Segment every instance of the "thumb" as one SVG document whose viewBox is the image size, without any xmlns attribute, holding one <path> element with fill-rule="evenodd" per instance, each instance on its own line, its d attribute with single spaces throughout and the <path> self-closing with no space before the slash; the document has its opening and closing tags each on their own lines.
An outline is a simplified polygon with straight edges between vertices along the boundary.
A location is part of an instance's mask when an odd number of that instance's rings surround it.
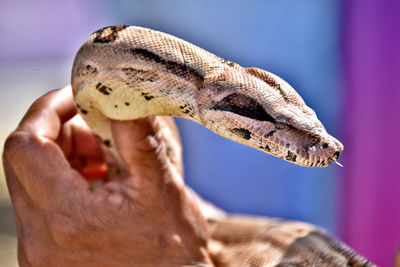
<svg viewBox="0 0 400 267">
<path fill-rule="evenodd" d="M 166 153 L 165 144 L 162 137 L 162 128 L 160 122 L 160 118 L 154 117 L 148 117 L 129 121 L 112 121 L 111 126 L 114 142 L 126 168 L 131 175 L 149 179 L 159 178 L 164 175 L 169 171 L 169 162 Z"/>
</svg>

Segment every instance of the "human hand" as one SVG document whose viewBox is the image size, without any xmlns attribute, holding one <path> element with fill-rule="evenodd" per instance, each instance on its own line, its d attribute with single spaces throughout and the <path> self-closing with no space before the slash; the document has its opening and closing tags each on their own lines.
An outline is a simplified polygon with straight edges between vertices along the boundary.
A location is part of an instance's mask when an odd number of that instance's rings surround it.
<svg viewBox="0 0 400 267">
<path fill-rule="evenodd" d="M 172 266 L 204 264 L 212 265 L 206 250 L 208 235 L 206 222 L 198 206 L 181 179 L 179 163 L 174 166 L 167 158 L 165 144 L 160 125 L 167 123 L 172 128 L 171 122 L 163 118 L 153 117 L 127 122 L 112 122 L 114 141 L 129 174 L 125 179 L 108 181 L 96 189 L 91 189 L 89 182 L 79 173 L 87 167 L 103 163 L 101 149 L 88 129 L 76 119 L 66 122 L 76 114 L 73 103 L 70 86 L 47 94 L 36 101 L 30 108 L 18 127 L 8 138 L 4 146 L 3 162 L 10 194 L 14 207 L 18 232 L 18 259 L 21 266 Z"/>
</svg>

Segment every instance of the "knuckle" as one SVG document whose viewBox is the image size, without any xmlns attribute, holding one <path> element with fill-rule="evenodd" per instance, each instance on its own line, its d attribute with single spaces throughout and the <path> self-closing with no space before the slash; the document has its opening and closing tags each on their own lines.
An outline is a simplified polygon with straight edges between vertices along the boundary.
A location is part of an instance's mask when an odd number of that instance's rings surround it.
<svg viewBox="0 0 400 267">
<path fill-rule="evenodd" d="M 44 104 L 46 104 L 49 100 L 55 96 L 60 89 L 55 89 L 47 92 L 36 100 L 33 104 L 32 103 L 31 109 L 34 108 L 34 109 L 38 108 L 42 108 Z"/>
<path fill-rule="evenodd" d="M 148 161 L 152 162 L 158 158 L 163 150 L 163 144 L 159 139 L 159 137 L 151 135 L 148 135 L 139 142 L 136 143 L 134 148 L 131 152 L 132 157 L 136 160 L 134 161 L 143 162 L 148 162 Z"/>
<path fill-rule="evenodd" d="M 149 153 L 154 153 L 158 150 L 160 146 L 160 142 L 157 137 L 153 136 L 154 135 L 150 135 L 146 137 L 145 137 L 141 143 L 139 144 L 138 149 L 140 152 Z"/>
<path fill-rule="evenodd" d="M 36 139 L 31 133 L 23 131 L 20 131 L 16 130 L 9 135 L 5 142 L 3 152 L 3 158 L 7 159 L 8 161 L 12 162 L 19 159 L 24 154 L 26 154 L 26 150 L 29 145 L 37 141 L 37 137 Z"/>
</svg>

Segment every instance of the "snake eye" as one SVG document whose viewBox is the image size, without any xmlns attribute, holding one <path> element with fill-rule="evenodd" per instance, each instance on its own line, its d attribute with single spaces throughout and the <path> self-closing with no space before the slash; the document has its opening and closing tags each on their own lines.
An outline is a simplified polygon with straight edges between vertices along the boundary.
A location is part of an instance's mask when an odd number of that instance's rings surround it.
<svg viewBox="0 0 400 267">
<path fill-rule="evenodd" d="M 282 130 L 286 128 L 287 127 L 287 123 L 285 119 L 281 118 L 277 118 L 276 120 L 275 118 L 275 122 L 274 125 L 276 129 Z"/>
</svg>

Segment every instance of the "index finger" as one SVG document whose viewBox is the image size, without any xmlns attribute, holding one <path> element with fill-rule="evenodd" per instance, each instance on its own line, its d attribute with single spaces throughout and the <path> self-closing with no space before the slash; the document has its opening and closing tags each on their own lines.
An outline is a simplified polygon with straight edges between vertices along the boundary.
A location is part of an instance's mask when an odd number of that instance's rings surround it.
<svg viewBox="0 0 400 267">
<path fill-rule="evenodd" d="M 63 87 L 65 88 L 52 91 L 48 93 L 34 102 L 25 115 L 18 127 L 16 131 L 21 131 L 28 132 L 34 135 L 46 138 L 55 141 L 60 131 L 62 124 L 63 123 L 73 117 L 76 113 L 72 94 L 72 90 L 70 86 Z"/>
<path fill-rule="evenodd" d="M 36 204 L 43 206 L 48 207 L 58 203 L 61 206 L 65 206 L 65 202 L 71 197 L 77 197 L 79 190 L 88 190 L 88 184 L 78 173 L 71 168 L 61 149 L 55 142 L 61 128 L 63 122 L 67 120 L 76 113 L 73 104 L 72 96 L 70 92 L 70 88 L 67 87 L 47 94 L 36 101 L 27 112 L 17 129 L 10 135 L 5 144 L 3 157 L 15 174 L 15 176 L 6 177 L 9 179 L 18 179 L 27 193 Z"/>
</svg>

